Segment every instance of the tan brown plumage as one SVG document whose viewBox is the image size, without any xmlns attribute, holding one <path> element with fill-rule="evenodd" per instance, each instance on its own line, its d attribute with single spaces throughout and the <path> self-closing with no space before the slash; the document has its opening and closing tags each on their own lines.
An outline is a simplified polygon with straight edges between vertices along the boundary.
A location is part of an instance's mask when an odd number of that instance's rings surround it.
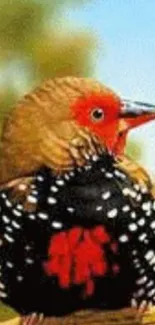
<svg viewBox="0 0 155 325">
<path fill-rule="evenodd" d="M 75 160 L 79 163 L 79 165 L 83 163 L 83 159 L 79 154 L 77 148 L 81 147 L 85 148 L 91 146 L 91 150 L 95 152 L 95 139 L 90 134 L 87 129 L 77 127 L 69 108 L 75 101 L 79 97 L 83 97 L 89 92 L 95 92 L 102 93 L 104 87 L 94 80 L 79 78 L 68 77 L 64 78 L 60 78 L 44 82 L 41 86 L 26 96 L 17 104 L 8 120 L 5 122 L 2 137 L 1 157 L 0 166 L 0 184 L 25 175 L 29 175 L 44 164 L 55 170 L 61 171 L 70 168 Z"/>
<path fill-rule="evenodd" d="M 130 156 L 124 155 L 118 157 L 118 160 L 116 165 L 121 169 L 127 173 L 130 177 L 132 179 L 138 183 L 142 186 L 146 186 L 150 192 L 152 192 L 153 195 L 155 195 L 154 191 L 155 191 L 154 185 L 151 180 L 151 179 L 145 169 L 138 164 L 129 157 Z"/>
</svg>

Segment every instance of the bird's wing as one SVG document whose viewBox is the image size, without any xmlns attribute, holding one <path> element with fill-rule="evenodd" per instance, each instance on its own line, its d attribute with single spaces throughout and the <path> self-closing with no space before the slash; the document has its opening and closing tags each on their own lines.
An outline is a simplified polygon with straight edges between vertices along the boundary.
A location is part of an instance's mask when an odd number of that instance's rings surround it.
<svg viewBox="0 0 155 325">
<path fill-rule="evenodd" d="M 32 190 L 32 184 L 34 183 L 35 179 L 35 177 L 20 177 L 22 178 L 18 178 L 0 186 L 0 190 L 2 194 L 3 191 L 7 191 L 8 193 L 8 198 L 12 203 L 17 204 L 22 204 L 23 207 L 25 211 L 30 212 L 32 212 L 36 210 L 36 206 L 35 204 L 27 201 L 27 198 L 30 193 Z"/>
<path fill-rule="evenodd" d="M 129 157 L 124 155 L 123 155 L 119 157 L 116 164 L 118 168 L 123 170 L 121 171 L 125 171 L 130 177 L 132 179 L 138 183 L 139 185 L 147 187 L 150 192 L 155 196 L 155 187 L 150 178 L 148 174 L 145 170 L 145 169 L 140 166 L 139 164 L 134 161 Z"/>
</svg>

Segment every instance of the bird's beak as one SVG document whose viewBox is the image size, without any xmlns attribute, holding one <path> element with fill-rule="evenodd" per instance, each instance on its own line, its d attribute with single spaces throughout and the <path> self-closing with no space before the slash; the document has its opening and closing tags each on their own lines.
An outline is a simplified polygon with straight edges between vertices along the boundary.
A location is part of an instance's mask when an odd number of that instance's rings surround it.
<svg viewBox="0 0 155 325">
<path fill-rule="evenodd" d="M 154 119 L 155 119 L 155 105 L 150 104 L 136 101 L 124 100 L 122 102 L 121 112 L 120 113 L 119 133 L 125 133 L 132 129 L 132 128 L 137 127 L 141 125 Z"/>
</svg>

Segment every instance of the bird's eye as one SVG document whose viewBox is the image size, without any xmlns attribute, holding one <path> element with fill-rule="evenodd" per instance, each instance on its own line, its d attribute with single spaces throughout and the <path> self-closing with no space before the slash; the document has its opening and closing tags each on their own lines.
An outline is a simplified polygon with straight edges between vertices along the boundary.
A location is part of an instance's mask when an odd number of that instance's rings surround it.
<svg viewBox="0 0 155 325">
<path fill-rule="evenodd" d="M 97 108 L 94 108 L 91 112 L 91 119 L 95 122 L 99 122 L 104 119 L 104 113 L 103 109 L 99 108 L 95 107 Z"/>
</svg>

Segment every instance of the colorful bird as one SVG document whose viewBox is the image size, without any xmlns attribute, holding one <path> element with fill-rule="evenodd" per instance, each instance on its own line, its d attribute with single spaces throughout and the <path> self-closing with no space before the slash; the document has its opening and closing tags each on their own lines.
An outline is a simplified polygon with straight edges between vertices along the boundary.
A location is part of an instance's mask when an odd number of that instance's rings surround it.
<svg viewBox="0 0 155 325">
<path fill-rule="evenodd" d="M 123 155 L 127 135 L 129 130 L 155 118 L 155 106 L 122 100 L 110 90 L 97 82 L 89 79 L 66 77 L 48 81 L 24 98 L 14 109 L 4 126 L 2 138 L 0 169 L 0 182 L 1 186 L 0 199 L 1 216 L 0 223 L 1 243 L 0 262 L 1 270 L 0 297 L 3 301 L 13 307 L 23 315 L 28 315 L 32 313 L 60 316 L 82 308 L 91 308 L 112 309 L 128 306 L 131 300 L 139 305 L 143 301 L 154 303 L 155 297 L 154 271 L 155 267 L 154 243 L 155 221 L 155 202 L 149 177 L 143 170 Z"/>
</svg>

